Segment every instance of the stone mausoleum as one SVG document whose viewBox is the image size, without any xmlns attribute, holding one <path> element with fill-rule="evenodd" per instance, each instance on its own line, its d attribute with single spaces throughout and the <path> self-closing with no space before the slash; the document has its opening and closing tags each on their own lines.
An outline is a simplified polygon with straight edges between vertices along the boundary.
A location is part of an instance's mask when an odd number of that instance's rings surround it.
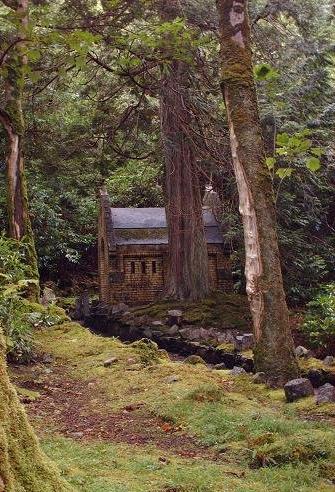
<svg viewBox="0 0 335 492">
<path fill-rule="evenodd" d="M 168 235 L 165 208 L 111 208 L 108 193 L 104 190 L 100 191 L 100 209 L 98 227 L 98 250 L 100 301 L 105 304 L 122 302 L 132 305 L 149 303 L 159 299 L 164 291 L 164 284 L 168 269 Z M 210 206 L 203 206 L 203 218 L 208 249 L 210 286 L 214 290 L 230 291 L 232 287 L 229 252 L 225 249 L 222 231 L 214 213 Z"/>
</svg>

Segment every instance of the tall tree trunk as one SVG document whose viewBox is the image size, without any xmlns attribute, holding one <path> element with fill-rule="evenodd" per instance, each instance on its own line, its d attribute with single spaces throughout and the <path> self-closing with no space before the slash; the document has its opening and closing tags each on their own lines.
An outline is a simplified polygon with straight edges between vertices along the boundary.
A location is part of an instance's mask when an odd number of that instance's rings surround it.
<svg viewBox="0 0 335 492">
<path fill-rule="evenodd" d="M 253 75 L 250 29 L 247 8 L 247 0 L 216 0 L 220 20 L 221 42 L 221 85 L 227 111 L 234 170 L 238 187 L 240 206 L 244 229 L 246 261 L 245 272 L 247 284 L 247 289 L 253 320 L 256 345 L 254 350 L 255 364 L 258 371 L 264 371 L 270 383 L 279 385 L 298 374 L 298 368 L 294 354 L 292 337 L 290 333 L 288 313 L 283 285 L 277 236 L 276 218 L 272 185 L 265 161 L 265 154 L 258 108 L 256 90 Z"/>
<path fill-rule="evenodd" d="M 28 421 L 26 414 L 8 377 L 5 359 L 5 345 L 1 327 L 0 328 L 0 492 L 16 492 L 20 491 L 33 492 L 64 492 L 74 490 L 63 481 L 57 469 L 43 453 L 33 430 Z"/>
<path fill-rule="evenodd" d="M 33 233 L 29 214 L 27 188 L 24 167 L 23 147 L 22 149 L 25 127 L 22 106 L 24 79 L 25 68 L 27 61 L 25 41 L 28 30 L 28 0 L 19 0 L 18 2 L 9 2 L 14 9 L 19 22 L 18 35 L 18 42 L 8 55 L 5 65 L 7 71 L 6 82 L 6 103 L 4 109 L 0 109 L 0 120 L 6 130 L 8 142 L 8 150 L 6 162 L 7 166 L 7 192 L 9 233 L 10 237 L 25 243 L 27 247 L 27 262 L 31 268 L 32 279 L 39 280 L 37 258 Z M 39 294 L 38 283 L 30 288 L 30 296 L 37 300 Z"/>
<path fill-rule="evenodd" d="M 169 239 L 169 268 L 166 289 L 167 297 L 178 299 L 200 299 L 209 294 L 208 265 L 208 256 L 202 214 L 202 206 L 199 181 L 194 148 L 189 136 L 191 131 L 192 118 L 189 106 L 189 70 L 187 64 L 182 61 L 172 59 L 169 67 L 165 67 L 161 82 L 160 104 L 161 108 L 161 130 L 165 159 L 166 197 L 167 203 L 166 207 Z M 174 20 L 180 13 L 179 2 L 175 0 L 164 0 L 160 2 L 160 16 L 164 22 Z"/>
</svg>

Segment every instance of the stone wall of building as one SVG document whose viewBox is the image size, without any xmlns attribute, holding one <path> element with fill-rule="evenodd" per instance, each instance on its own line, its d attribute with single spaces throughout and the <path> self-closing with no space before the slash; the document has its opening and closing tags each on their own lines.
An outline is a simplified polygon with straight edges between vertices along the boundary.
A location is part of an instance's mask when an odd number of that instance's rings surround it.
<svg viewBox="0 0 335 492">
<path fill-rule="evenodd" d="M 166 245 L 152 246 L 118 246 L 115 254 L 110 257 L 110 303 L 124 302 L 130 305 L 152 302 L 160 298 L 163 292 L 167 271 L 167 257 L 168 253 Z M 223 290 L 230 291 L 232 287 L 232 283 L 229 279 L 229 258 L 225 255 L 220 246 L 213 245 L 209 245 L 209 269 L 210 287 L 214 290 L 218 289 Z M 224 280 L 220 272 L 220 268 L 224 268 L 225 274 Z"/>
</svg>

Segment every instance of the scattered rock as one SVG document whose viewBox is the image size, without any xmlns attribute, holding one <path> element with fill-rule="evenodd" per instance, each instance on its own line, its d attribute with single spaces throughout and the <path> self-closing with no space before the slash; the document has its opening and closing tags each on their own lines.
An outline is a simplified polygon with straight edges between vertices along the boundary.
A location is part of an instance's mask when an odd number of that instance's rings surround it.
<svg viewBox="0 0 335 492">
<path fill-rule="evenodd" d="M 301 398 L 313 395 L 314 393 L 313 387 L 309 379 L 305 378 L 298 378 L 293 380 L 292 380 L 285 384 L 284 389 L 286 398 L 288 402 L 292 402 Z"/>
<path fill-rule="evenodd" d="M 145 337 L 145 338 L 150 339 L 152 338 L 153 334 L 152 330 L 148 327 L 146 328 L 145 329 L 143 333 Z"/>
<path fill-rule="evenodd" d="M 218 363 L 220 364 L 216 364 L 214 367 L 215 370 L 225 370 L 226 368 L 226 367 L 225 363 Z"/>
<path fill-rule="evenodd" d="M 181 378 L 177 375 L 171 375 L 167 377 L 164 379 L 164 383 L 165 382 L 169 384 L 176 382 L 178 382 L 180 379 Z"/>
<path fill-rule="evenodd" d="M 252 378 L 252 382 L 256 384 L 264 384 L 266 381 L 266 374 L 263 372 L 257 372 Z"/>
<path fill-rule="evenodd" d="M 47 306 L 50 304 L 55 304 L 57 299 L 55 292 L 50 288 L 48 287 L 44 287 L 43 292 L 41 299 L 41 303 L 43 306 Z"/>
<path fill-rule="evenodd" d="M 238 332 L 235 330 L 227 330 L 223 332 L 220 331 L 218 334 L 217 339 L 219 344 L 230 343 L 235 343 L 235 337 L 238 336 Z"/>
<path fill-rule="evenodd" d="M 321 370 L 316 368 L 312 368 L 307 372 L 306 376 L 311 382 L 313 386 L 313 387 L 317 388 L 323 385 L 326 381 L 325 373 Z"/>
<path fill-rule="evenodd" d="M 335 388 L 332 384 L 326 383 L 318 389 L 316 397 L 316 402 L 317 404 L 328 403 L 334 403 L 335 401 Z"/>
<path fill-rule="evenodd" d="M 85 435 L 84 434 L 83 432 L 75 432 L 73 433 L 70 434 L 74 437 L 81 438 Z"/>
<path fill-rule="evenodd" d="M 137 362 L 135 358 L 128 358 L 126 362 L 127 362 L 128 365 L 135 364 Z"/>
<path fill-rule="evenodd" d="M 185 363 L 193 365 L 201 364 L 205 364 L 205 362 L 200 356 L 194 355 L 190 355 L 184 360 L 184 364 Z"/>
<path fill-rule="evenodd" d="M 175 324 L 169 328 L 167 332 L 169 335 L 174 336 L 172 335 L 177 335 L 179 331 L 179 329 L 178 325 Z"/>
<path fill-rule="evenodd" d="M 76 300 L 76 303 L 74 312 L 72 316 L 74 320 L 83 320 L 85 319 L 89 316 L 90 312 L 90 305 L 89 292 L 85 290 L 80 295 Z"/>
<path fill-rule="evenodd" d="M 140 403 L 133 403 L 135 404 L 130 404 L 125 406 L 124 409 L 127 412 L 132 412 L 137 410 L 143 405 Z"/>
<path fill-rule="evenodd" d="M 232 370 L 228 373 L 231 375 L 236 376 L 240 375 L 247 374 L 244 368 L 238 366 L 234 366 Z"/>
<path fill-rule="evenodd" d="M 335 366 L 335 357 L 333 356 L 327 356 L 323 361 L 323 363 L 327 366 Z"/>
<path fill-rule="evenodd" d="M 182 323 L 182 311 L 178 310 L 170 310 L 167 312 L 168 318 L 168 322 L 169 326 L 178 325 L 179 327 Z"/>
<path fill-rule="evenodd" d="M 252 333 L 248 333 L 240 336 L 236 336 L 234 341 L 235 349 L 240 352 L 251 349 L 253 347 L 254 343 L 254 337 Z"/>
<path fill-rule="evenodd" d="M 158 320 L 152 322 L 152 326 L 160 327 L 164 326 L 164 323 L 162 321 Z"/>
<path fill-rule="evenodd" d="M 114 363 L 118 362 L 118 358 L 114 357 L 112 357 L 104 361 L 103 365 L 105 366 L 103 367 L 109 367 L 113 365 Z"/>
<path fill-rule="evenodd" d="M 45 354 L 44 356 L 43 354 L 42 362 L 45 364 L 50 364 L 52 363 L 54 359 L 53 358 L 50 354 Z"/>
<path fill-rule="evenodd" d="M 310 351 L 304 347 L 303 346 L 299 346 L 295 348 L 295 355 L 298 357 L 308 357 L 310 355 Z"/>
<path fill-rule="evenodd" d="M 112 314 L 121 314 L 129 311 L 129 306 L 124 303 L 120 302 L 112 307 Z"/>
</svg>

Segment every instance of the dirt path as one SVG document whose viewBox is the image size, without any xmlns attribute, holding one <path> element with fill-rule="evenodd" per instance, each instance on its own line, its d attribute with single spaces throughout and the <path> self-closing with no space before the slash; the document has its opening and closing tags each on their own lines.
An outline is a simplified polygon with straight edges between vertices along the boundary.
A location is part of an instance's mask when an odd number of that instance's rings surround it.
<svg viewBox="0 0 335 492">
<path fill-rule="evenodd" d="M 27 395 L 21 398 L 26 407 L 29 416 L 34 425 L 43 432 L 48 428 L 65 436 L 82 441 L 97 440 L 134 445 L 152 445 L 159 449 L 168 451 L 182 457 L 193 458 L 203 458 L 216 461 L 224 459 L 221 455 L 209 448 L 204 447 L 180 428 L 149 413 L 142 402 L 127 406 L 117 413 L 107 413 L 108 403 L 107 396 L 102 394 L 95 380 L 78 381 L 70 378 L 62 366 L 47 367 L 39 365 L 37 366 L 15 366 L 12 371 L 14 379 L 19 386 L 39 393 L 39 397 L 33 401 Z"/>
</svg>

